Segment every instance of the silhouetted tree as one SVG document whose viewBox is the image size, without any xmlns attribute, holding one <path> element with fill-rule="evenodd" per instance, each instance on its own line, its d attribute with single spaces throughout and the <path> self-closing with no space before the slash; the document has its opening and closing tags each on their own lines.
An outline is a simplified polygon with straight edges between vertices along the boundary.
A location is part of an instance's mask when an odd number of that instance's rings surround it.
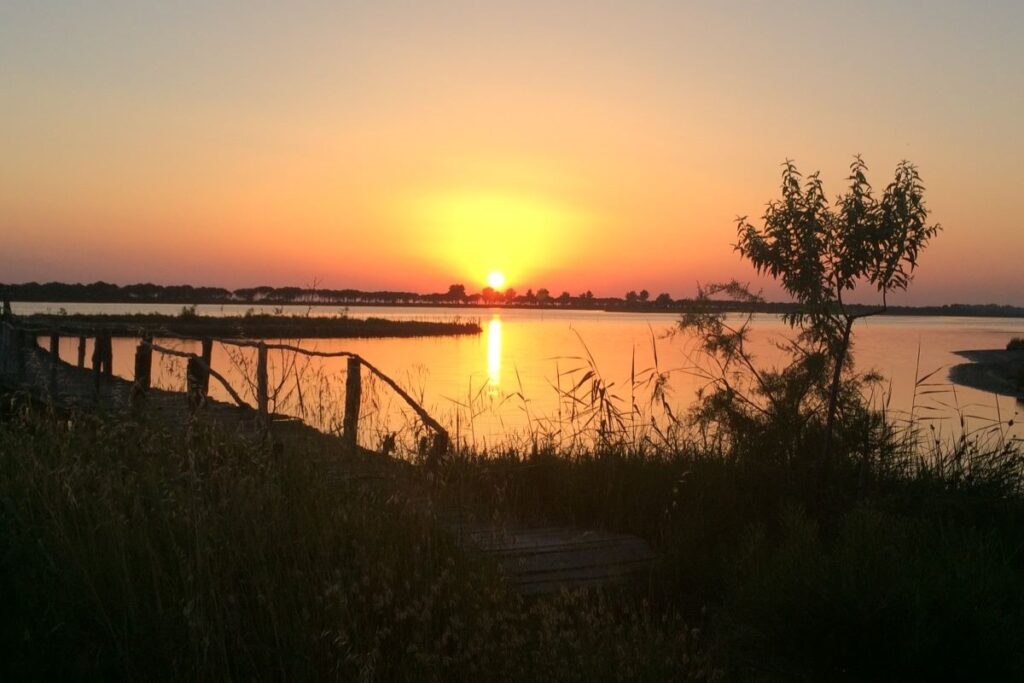
<svg viewBox="0 0 1024 683">
<path fill-rule="evenodd" d="M 625 301 L 630 304 L 634 303 L 638 300 L 639 296 L 635 290 L 631 290 L 625 294 Z"/>
<path fill-rule="evenodd" d="M 867 167 L 858 155 L 851 165 L 848 190 L 830 207 L 818 172 L 804 180 L 791 160 L 785 163 L 782 178 L 782 199 L 769 203 L 760 229 L 747 222 L 746 217 L 737 218 L 738 252 L 751 261 L 758 273 L 771 275 L 802 305 L 799 311 L 783 315 L 788 324 L 800 328 L 803 340 L 824 346 L 831 359 L 832 372 L 827 413 L 825 459 L 829 457 L 843 370 L 849 350 L 852 326 L 857 319 L 886 311 L 888 292 L 907 289 L 917 264 L 919 253 L 941 228 L 927 223 L 924 190 L 916 166 L 906 161 L 898 163 L 893 180 L 885 189 L 880 200 L 875 198 L 866 176 Z M 854 313 L 847 307 L 846 296 L 862 284 L 877 290 L 881 298 L 878 309 Z"/>
<path fill-rule="evenodd" d="M 466 298 L 466 290 L 464 285 L 460 284 L 451 284 L 448 290 L 446 298 L 451 301 L 464 301 Z"/>
<path fill-rule="evenodd" d="M 536 296 L 537 302 L 541 304 L 545 304 L 549 302 L 551 298 L 549 290 L 545 288 L 541 288 L 537 290 Z"/>
<path fill-rule="evenodd" d="M 572 299 L 571 294 L 567 291 L 563 291 L 558 298 L 558 301 L 560 305 L 566 306 L 570 304 Z"/>
<path fill-rule="evenodd" d="M 642 289 L 639 294 L 639 300 L 642 302 L 646 302 L 650 299 L 650 294 L 648 290 Z"/>
<path fill-rule="evenodd" d="M 512 288 L 507 288 L 504 294 L 505 302 L 513 302 L 516 298 L 517 295 L 515 290 Z"/>
<path fill-rule="evenodd" d="M 656 306 L 662 307 L 666 307 L 670 306 L 673 302 L 672 297 L 667 293 L 660 293 L 656 298 L 654 302 Z"/>
</svg>

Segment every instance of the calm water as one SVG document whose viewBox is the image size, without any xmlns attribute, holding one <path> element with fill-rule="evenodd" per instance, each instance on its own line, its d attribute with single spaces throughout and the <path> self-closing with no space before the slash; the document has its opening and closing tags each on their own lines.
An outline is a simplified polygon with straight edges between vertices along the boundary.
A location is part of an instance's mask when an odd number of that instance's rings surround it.
<svg viewBox="0 0 1024 683">
<path fill-rule="evenodd" d="M 535 427 L 567 410 L 556 388 L 567 389 L 582 375 L 573 371 L 593 364 L 626 409 L 634 399 L 642 404 L 647 399 L 642 387 L 632 399 L 631 379 L 652 368 L 667 373 L 669 400 L 677 412 L 685 410 L 704 381 L 701 377 L 702 362 L 690 337 L 671 334 L 677 316 L 671 314 L 576 311 L 434 308 L 354 307 L 349 314 L 399 319 L 479 319 L 484 330 L 481 336 L 419 339 L 319 340 L 303 343 L 308 349 L 356 351 L 420 398 L 428 410 L 478 444 L 506 433 Z M 1012 399 L 948 384 L 947 368 L 960 362 L 956 350 L 1002 348 L 1011 336 L 1024 336 L 1024 319 L 928 317 L 879 317 L 858 322 L 855 328 L 855 360 L 859 369 L 875 369 L 887 379 L 876 394 L 894 412 L 936 418 L 941 430 L 952 434 L 959 430 L 959 413 L 967 416 L 969 428 L 981 426 L 994 419 L 1010 420 L 1022 407 Z M 309 364 L 271 355 L 273 385 L 280 385 L 278 409 L 295 414 L 302 408 L 310 420 L 328 426 L 333 415 L 339 415 L 344 359 L 316 360 Z M 68 311 L 85 313 L 180 312 L 180 305 L 14 304 L 15 313 Z M 777 316 L 757 317 L 753 347 L 761 364 L 769 365 L 783 358 L 773 343 L 788 332 Z M 217 346 L 212 363 L 244 395 L 252 395 L 246 370 L 252 357 Z M 372 392 L 363 412 L 376 416 L 381 431 L 406 417 L 396 401 L 385 392 Z M 122 377 L 131 377 L 135 341 L 126 339 L 114 341 L 114 372 Z M 183 384 L 181 362 L 166 360 L 156 374 L 160 385 L 177 388 Z M 198 306 L 201 315 L 242 315 L 250 306 Z M 937 370 L 930 381 L 938 393 L 915 392 L 915 379 Z M 311 308 L 310 315 L 339 315 L 345 308 Z M 74 340 L 67 340 L 61 350 L 63 358 L 74 359 Z M 166 340 L 165 344 L 193 351 L 199 345 Z M 306 306 L 283 307 L 286 314 L 306 313 Z M 210 390 L 217 398 L 227 398 L 223 390 L 214 385 Z M 1017 425 L 1010 430 L 1017 435 L 1024 434 Z"/>
</svg>

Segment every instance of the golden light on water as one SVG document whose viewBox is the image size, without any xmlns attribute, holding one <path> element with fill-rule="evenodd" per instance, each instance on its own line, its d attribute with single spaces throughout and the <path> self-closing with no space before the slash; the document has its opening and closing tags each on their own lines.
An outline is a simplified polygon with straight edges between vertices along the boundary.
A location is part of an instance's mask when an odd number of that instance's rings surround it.
<svg viewBox="0 0 1024 683">
<path fill-rule="evenodd" d="M 502 324 L 500 319 L 496 314 L 488 324 L 487 335 L 487 359 L 488 393 L 492 396 L 496 396 L 500 387 L 501 377 L 502 349 Z"/>
</svg>

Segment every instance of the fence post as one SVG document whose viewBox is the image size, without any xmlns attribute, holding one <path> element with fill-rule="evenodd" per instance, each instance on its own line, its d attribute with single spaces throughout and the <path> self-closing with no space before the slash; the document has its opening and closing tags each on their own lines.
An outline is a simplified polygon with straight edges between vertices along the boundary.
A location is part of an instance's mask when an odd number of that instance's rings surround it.
<svg viewBox="0 0 1024 683">
<path fill-rule="evenodd" d="M 203 375 L 206 374 L 200 360 L 194 356 L 190 356 L 187 361 L 186 374 L 186 394 L 190 410 L 194 412 L 197 408 L 201 406 L 205 398 L 205 394 L 202 389 L 203 387 Z"/>
<path fill-rule="evenodd" d="M 19 381 L 23 380 L 26 374 L 25 351 L 25 333 L 18 329 L 14 329 L 12 338 L 15 349 L 15 361 L 16 365 L 15 369 L 16 375 Z"/>
<path fill-rule="evenodd" d="M 429 468 L 436 468 L 449 450 L 450 444 L 450 439 L 448 433 L 444 431 L 436 431 L 428 457 L 427 464 Z"/>
<path fill-rule="evenodd" d="M 102 338 L 98 333 L 94 340 L 94 346 L 91 360 L 93 377 L 94 391 L 97 397 L 99 396 L 101 381 L 101 367 L 103 362 L 104 356 Z"/>
<path fill-rule="evenodd" d="M 343 440 L 351 448 L 355 448 L 357 441 L 358 426 L 361 396 L 361 365 L 359 357 L 349 356 L 347 363 L 345 409 L 343 421 Z"/>
<path fill-rule="evenodd" d="M 205 364 L 201 377 L 201 386 L 202 394 L 205 398 L 209 393 L 209 386 L 210 376 L 208 370 L 212 365 L 212 355 L 213 339 L 208 337 L 201 340 L 201 357 Z"/>
<path fill-rule="evenodd" d="M 3 336 L 3 356 L 0 360 L 0 367 L 5 373 L 8 372 L 14 373 L 15 379 L 20 379 L 20 370 L 21 366 L 20 357 L 20 332 L 12 326 L 4 323 L 2 326 Z"/>
<path fill-rule="evenodd" d="M 111 333 L 104 333 L 104 374 L 107 379 L 112 377 L 112 365 L 113 359 L 112 342 Z"/>
<path fill-rule="evenodd" d="M 134 380 L 130 395 L 130 403 L 133 410 L 138 410 L 142 405 L 146 395 L 151 385 L 152 363 L 152 356 L 151 337 L 143 336 L 136 349 L 134 368 Z"/>
<path fill-rule="evenodd" d="M 50 362 L 48 390 L 51 398 L 56 396 L 58 366 L 60 361 L 59 352 L 59 342 L 60 338 L 58 332 L 52 332 L 50 336 L 49 345 L 49 358 Z"/>
<path fill-rule="evenodd" d="M 86 336 L 79 336 L 78 340 L 77 359 L 77 365 L 80 369 L 85 367 L 86 347 Z"/>
<path fill-rule="evenodd" d="M 257 348 L 257 401 L 259 414 L 263 420 L 269 422 L 268 399 L 268 380 L 267 357 L 267 349 L 265 344 L 261 341 Z"/>
</svg>

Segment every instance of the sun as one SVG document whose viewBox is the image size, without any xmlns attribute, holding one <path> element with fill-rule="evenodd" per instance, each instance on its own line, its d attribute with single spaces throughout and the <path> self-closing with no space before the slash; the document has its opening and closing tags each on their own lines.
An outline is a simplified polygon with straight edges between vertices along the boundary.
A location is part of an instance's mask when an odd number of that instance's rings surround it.
<svg viewBox="0 0 1024 683">
<path fill-rule="evenodd" d="M 487 276 L 487 284 L 492 288 L 496 290 L 501 288 L 505 283 L 505 276 L 500 271 L 492 271 Z"/>
</svg>

